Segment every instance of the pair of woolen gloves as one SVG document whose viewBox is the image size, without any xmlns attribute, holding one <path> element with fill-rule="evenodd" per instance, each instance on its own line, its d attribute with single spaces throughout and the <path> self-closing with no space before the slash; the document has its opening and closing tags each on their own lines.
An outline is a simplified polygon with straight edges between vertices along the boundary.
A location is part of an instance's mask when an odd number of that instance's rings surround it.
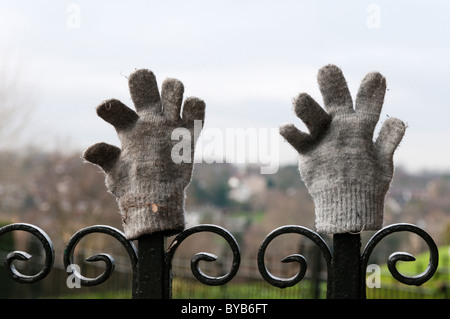
<svg viewBox="0 0 450 319">
<path fill-rule="evenodd" d="M 374 130 L 379 120 L 386 90 L 386 80 L 379 72 L 368 73 L 362 81 L 354 105 L 343 72 L 335 65 L 327 65 L 318 71 L 318 83 L 323 99 L 324 109 L 308 94 L 302 93 L 293 100 L 295 114 L 305 123 L 309 132 L 303 132 L 290 123 L 280 126 L 280 134 L 299 152 L 299 167 L 300 175 L 315 203 L 316 227 L 318 232 L 331 234 L 381 229 L 383 221 L 384 200 L 393 176 L 393 155 L 405 132 L 405 123 L 391 116 L 385 120 L 377 137 L 374 142 Z M 131 240 L 143 235 L 161 232 L 168 236 L 180 232 L 185 228 L 185 190 L 191 180 L 194 158 L 194 150 L 198 136 L 194 131 L 195 120 L 203 126 L 205 115 L 205 102 L 195 97 L 189 97 L 183 102 L 184 86 L 179 80 L 168 78 L 163 82 L 160 94 L 155 76 L 149 69 L 139 69 L 128 77 L 129 88 L 135 111 L 116 99 L 105 100 L 97 108 L 97 114 L 115 128 L 121 143 L 121 148 L 104 143 L 97 143 L 88 148 L 83 155 L 84 159 L 100 167 L 105 172 L 107 189 L 117 199 L 126 237 Z M 182 156 L 186 159 L 186 154 L 174 154 L 173 149 L 180 141 L 172 135 L 175 130 L 182 130 L 190 143 L 183 151 L 189 152 L 187 160 L 174 160 L 174 156 Z"/>
</svg>

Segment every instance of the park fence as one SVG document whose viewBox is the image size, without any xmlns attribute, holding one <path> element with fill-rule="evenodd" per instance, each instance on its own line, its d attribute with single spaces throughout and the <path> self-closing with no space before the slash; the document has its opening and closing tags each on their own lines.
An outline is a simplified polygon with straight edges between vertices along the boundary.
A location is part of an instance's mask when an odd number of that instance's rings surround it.
<svg viewBox="0 0 450 319">
<path fill-rule="evenodd" d="M 241 259 L 240 247 L 234 236 L 221 226 L 206 224 L 192 227 L 169 239 L 161 234 L 144 235 L 133 241 L 127 240 L 120 230 L 104 225 L 89 226 L 76 232 L 65 246 L 62 260 L 56 260 L 52 241 L 44 231 L 33 224 L 15 223 L 0 227 L 0 239 L 8 237 L 11 233 L 20 231 L 32 234 L 40 248 L 30 253 L 23 251 L 8 251 L 3 253 L 4 267 L 0 267 L 2 287 L 0 297 L 7 298 L 147 298 L 159 299 L 182 298 L 234 298 L 275 298 L 280 299 L 297 298 L 346 298 L 447 298 L 448 286 L 432 291 L 418 286 L 428 281 L 437 271 L 439 259 L 438 249 L 430 235 L 420 228 L 411 224 L 396 224 L 388 226 L 375 233 L 362 248 L 361 235 L 357 233 L 334 234 L 331 239 L 331 245 L 317 233 L 302 226 L 288 225 L 276 229 L 266 236 L 260 246 L 255 260 Z M 429 259 L 424 271 L 416 276 L 408 276 L 398 272 L 397 261 L 412 261 L 416 258 L 405 252 L 392 252 L 387 261 L 387 267 L 392 277 L 401 285 L 392 283 L 371 289 L 367 283 L 369 257 L 377 244 L 387 236 L 399 232 L 414 233 L 422 238 L 429 250 Z M 209 233 L 223 238 L 228 246 L 228 253 L 224 258 L 205 252 L 200 252 L 190 257 L 185 255 L 182 250 L 176 254 L 183 241 L 197 233 Z M 90 235 L 99 233 L 111 237 L 123 247 L 126 256 L 115 256 L 105 253 L 82 252 L 86 262 L 75 262 L 74 253 L 80 241 Z M 294 234 L 308 238 L 312 244 L 305 248 L 306 254 L 295 252 L 291 255 L 280 258 L 276 253 L 265 254 L 272 240 L 286 234 Z M 314 245 L 313 256 L 308 250 Z M 304 256 L 309 255 L 308 263 Z"/>
</svg>

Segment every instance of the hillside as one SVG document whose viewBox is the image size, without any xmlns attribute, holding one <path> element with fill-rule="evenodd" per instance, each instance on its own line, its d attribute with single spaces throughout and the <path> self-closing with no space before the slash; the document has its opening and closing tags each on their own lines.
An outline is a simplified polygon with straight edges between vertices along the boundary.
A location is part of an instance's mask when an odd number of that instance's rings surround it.
<svg viewBox="0 0 450 319">
<path fill-rule="evenodd" d="M 58 249 L 62 249 L 67 241 L 74 232 L 86 226 L 96 224 L 106 224 L 121 229 L 121 224 L 115 199 L 108 193 L 104 184 L 104 175 L 99 169 L 82 161 L 80 154 L 44 153 L 32 149 L 27 153 L 0 153 L 0 219 L 2 223 L 23 222 L 35 224 L 48 232 Z M 288 224 L 296 224 L 314 229 L 314 205 L 294 166 L 281 167 L 277 173 L 272 175 L 260 175 L 258 167 L 235 166 L 230 164 L 210 164 L 202 163 L 195 166 L 192 182 L 187 190 L 186 208 L 189 226 L 199 223 L 215 223 L 229 229 L 239 240 L 244 253 L 254 254 L 265 236 L 275 228 Z M 450 238 L 450 176 L 431 173 L 411 174 L 398 167 L 386 201 L 385 224 L 404 222 L 417 224 L 431 234 L 438 245 L 448 245 Z M 389 249 L 408 248 L 411 253 L 420 252 L 423 246 L 419 241 L 408 237 L 389 242 Z M 292 254 L 292 249 L 298 249 L 298 241 L 290 242 L 281 245 L 282 250 Z M 362 238 L 369 236 L 370 232 Z"/>
</svg>

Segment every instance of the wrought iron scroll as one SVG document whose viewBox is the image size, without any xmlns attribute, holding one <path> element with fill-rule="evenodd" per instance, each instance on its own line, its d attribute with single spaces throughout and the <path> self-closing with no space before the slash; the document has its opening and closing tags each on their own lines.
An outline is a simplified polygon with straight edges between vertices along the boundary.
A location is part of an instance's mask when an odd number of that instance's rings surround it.
<svg viewBox="0 0 450 319">
<path fill-rule="evenodd" d="M 330 268 L 332 257 L 330 249 L 324 240 L 315 232 L 305 227 L 294 225 L 290 225 L 288 226 L 283 226 L 272 231 L 264 240 L 258 251 L 257 262 L 259 271 L 265 280 L 272 285 L 281 288 L 285 288 L 293 286 L 299 282 L 304 278 L 307 268 L 307 262 L 304 256 L 297 254 L 290 255 L 282 259 L 281 262 L 286 263 L 293 262 L 297 262 L 300 267 L 299 272 L 291 278 L 283 278 L 277 277 L 270 273 L 265 264 L 265 253 L 267 248 L 271 241 L 275 239 L 275 238 L 284 234 L 291 234 L 293 233 L 305 236 L 314 242 L 320 249 L 326 261 L 328 271 Z"/>
<path fill-rule="evenodd" d="M 429 259 L 429 263 L 425 271 L 418 275 L 412 277 L 403 275 L 397 269 L 395 264 L 399 261 L 414 261 L 415 257 L 408 253 L 402 252 L 398 252 L 391 254 L 388 258 L 388 269 L 394 278 L 403 284 L 419 286 L 428 281 L 434 274 L 438 268 L 439 258 L 438 248 L 429 234 L 417 226 L 410 224 L 400 223 L 385 227 L 373 235 L 366 245 L 361 258 L 362 268 L 362 276 L 364 276 L 361 281 L 364 285 L 365 270 L 367 266 L 369 258 L 374 248 L 382 239 L 391 234 L 399 232 L 411 232 L 416 234 L 424 240 L 428 246 L 430 255 Z M 365 289 L 361 290 L 365 292 Z"/>
<path fill-rule="evenodd" d="M 192 227 L 185 230 L 175 237 L 168 249 L 166 255 L 166 267 L 171 273 L 172 261 L 173 257 L 176 250 L 183 241 L 188 237 L 196 233 L 205 232 L 211 232 L 216 234 L 225 239 L 231 249 L 233 255 L 233 259 L 231 269 L 224 275 L 217 277 L 208 276 L 200 269 L 199 262 L 202 261 L 211 262 L 215 261 L 219 258 L 212 254 L 203 252 L 199 253 L 192 257 L 191 262 L 191 269 L 194 276 L 197 280 L 204 284 L 212 286 L 223 285 L 230 281 L 236 274 L 240 265 L 240 249 L 238 244 L 233 235 L 223 228 L 215 225 L 204 224 Z"/>
<path fill-rule="evenodd" d="M 133 283 L 135 282 L 137 263 L 137 250 L 133 242 L 126 239 L 124 233 L 112 227 L 103 225 L 95 225 L 80 230 L 74 234 L 67 244 L 64 253 L 64 264 L 67 269 L 80 280 L 81 285 L 86 286 L 93 286 L 98 285 L 106 281 L 110 277 L 114 270 L 115 264 L 114 258 L 111 255 L 102 253 L 93 255 L 85 260 L 91 262 L 103 261 L 105 264 L 105 269 L 102 274 L 95 278 L 89 278 L 82 275 L 76 269 L 73 256 L 75 248 L 81 239 L 90 234 L 95 233 L 102 233 L 111 236 L 119 241 L 126 250 L 130 258 L 132 267 L 133 277 Z"/>
<path fill-rule="evenodd" d="M 43 246 L 45 255 L 44 262 L 41 270 L 37 274 L 31 275 L 26 275 L 19 272 L 14 265 L 14 260 L 20 260 L 25 261 L 33 257 L 26 252 L 18 251 L 10 252 L 6 257 L 4 262 L 10 276 L 14 280 L 21 283 L 34 283 L 46 277 L 50 272 L 53 266 L 55 257 L 53 243 L 47 234 L 40 228 L 34 225 L 23 223 L 14 223 L 0 228 L 0 236 L 12 231 L 25 231 L 35 236 Z"/>
<path fill-rule="evenodd" d="M 361 287 L 349 287 L 350 290 L 359 291 L 361 295 L 357 294 L 362 298 L 365 298 L 365 282 L 366 270 L 369 258 L 374 248 L 382 239 L 391 234 L 399 232 L 411 232 L 416 234 L 422 238 L 428 246 L 430 255 L 429 259 L 429 263 L 425 271 L 418 275 L 410 277 L 402 274 L 397 270 L 396 265 L 398 261 L 414 261 L 415 259 L 413 255 L 403 252 L 397 252 L 390 255 L 388 259 L 388 268 L 394 278 L 400 282 L 409 285 L 421 285 L 430 279 L 437 270 L 439 257 L 437 247 L 430 235 L 420 228 L 414 225 L 401 223 L 388 226 L 375 233 L 368 242 L 359 260 L 360 269 L 354 269 L 360 273 L 360 278 L 358 281 Z M 306 236 L 314 242 L 320 249 L 326 261 L 328 276 L 328 297 L 333 298 L 333 293 L 330 295 L 330 289 L 333 288 L 339 290 L 344 288 L 336 284 L 336 278 L 329 276 L 334 258 L 332 253 L 325 241 L 316 233 L 310 229 L 299 226 L 293 225 L 278 228 L 271 232 L 264 240 L 259 250 L 257 259 L 259 271 L 264 279 L 269 283 L 276 287 L 283 288 L 294 286 L 304 278 L 307 267 L 306 259 L 302 255 L 298 254 L 291 255 L 280 260 L 284 263 L 293 262 L 297 262 L 300 266 L 299 272 L 291 278 L 280 278 L 271 274 L 266 267 L 264 259 L 266 250 L 271 241 L 277 237 L 286 234 L 294 233 Z M 341 251 L 338 253 L 346 253 Z"/>
<path fill-rule="evenodd" d="M 336 238 L 334 238 L 333 253 L 322 237 L 315 232 L 305 227 L 294 225 L 280 227 L 271 232 L 264 240 L 259 249 L 257 257 L 258 269 L 264 280 L 276 287 L 283 288 L 294 286 L 304 278 L 307 268 L 307 262 L 304 256 L 297 254 L 290 255 L 282 259 L 283 263 L 295 262 L 299 264 L 299 272 L 291 278 L 279 278 L 270 273 L 265 264 L 265 256 L 267 248 L 274 239 L 285 234 L 296 234 L 304 236 L 311 240 L 320 250 L 326 262 L 328 277 L 328 289 L 333 288 L 335 293 L 347 289 L 356 291 L 359 298 L 365 298 L 365 282 L 366 270 L 369 258 L 377 244 L 388 235 L 400 232 L 406 232 L 415 233 L 424 240 L 429 249 L 429 263 L 424 272 L 415 276 L 407 276 L 399 272 L 396 266 L 398 261 L 415 261 L 414 255 L 403 252 L 395 252 L 388 257 L 388 268 L 394 278 L 403 284 L 412 285 L 421 285 L 430 279 L 436 272 L 439 260 L 438 249 L 430 235 L 420 228 L 411 224 L 395 224 L 386 227 L 375 233 L 366 245 L 361 255 L 358 247 L 355 254 L 357 266 L 355 270 L 359 277 L 350 287 L 342 287 L 337 280 L 340 274 L 330 275 L 330 271 L 334 274 L 333 265 L 336 261 L 336 255 L 347 253 L 344 249 L 336 250 Z M 207 232 L 216 234 L 225 239 L 231 249 L 233 257 L 231 268 L 226 274 L 216 277 L 210 276 L 204 273 L 200 266 L 200 261 L 211 262 L 215 261 L 219 258 L 211 253 L 199 252 L 191 258 L 191 269 L 194 276 L 201 283 L 213 286 L 224 285 L 237 275 L 241 259 L 239 246 L 232 234 L 222 227 L 214 225 L 199 225 L 190 228 L 177 235 L 167 249 L 162 245 L 162 254 L 160 266 L 162 275 L 159 281 L 164 285 L 161 296 L 165 298 L 171 298 L 172 260 L 177 249 L 185 239 L 197 233 Z M 81 275 L 74 263 L 74 251 L 81 239 L 92 233 L 101 233 L 111 236 L 119 241 L 126 250 L 130 258 L 133 275 L 133 292 L 140 288 L 138 281 L 139 255 L 135 246 L 132 241 L 126 239 L 125 234 L 111 226 L 97 225 L 85 228 L 75 233 L 66 245 L 63 258 L 67 270 L 80 280 L 81 285 L 88 286 L 98 285 L 109 279 L 114 270 L 115 262 L 113 257 L 108 254 L 100 253 L 86 259 L 90 262 L 101 261 L 105 263 L 105 269 L 102 274 L 95 278 L 89 278 Z M 53 267 L 55 256 L 53 244 L 47 234 L 37 226 L 23 223 L 16 223 L 0 228 L 0 236 L 13 231 L 25 231 L 35 236 L 43 246 L 45 256 L 42 268 L 36 275 L 26 275 L 20 272 L 14 265 L 14 261 L 20 260 L 24 261 L 29 260 L 32 256 L 24 251 L 15 251 L 8 254 L 4 262 L 11 278 L 19 283 L 34 283 L 46 277 Z M 144 276 L 152 276 L 145 267 L 141 266 Z M 327 296 L 332 298 L 336 294 L 332 293 Z M 358 233 L 357 241 L 361 241 Z M 137 297 L 142 295 L 132 294 Z"/>
</svg>

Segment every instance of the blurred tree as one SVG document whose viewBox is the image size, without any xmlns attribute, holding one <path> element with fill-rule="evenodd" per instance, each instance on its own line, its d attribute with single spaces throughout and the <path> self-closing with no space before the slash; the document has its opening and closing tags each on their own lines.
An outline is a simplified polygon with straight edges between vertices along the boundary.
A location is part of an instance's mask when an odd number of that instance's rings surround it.
<svg viewBox="0 0 450 319">
<path fill-rule="evenodd" d="M 211 164 L 199 163 L 195 166 L 192 180 L 187 190 L 187 197 L 188 203 L 203 204 L 208 204 L 224 208 L 228 207 L 232 202 L 229 197 L 230 188 L 228 184 L 228 180 L 233 174 L 236 168 L 229 164 Z"/>
<path fill-rule="evenodd" d="M 19 139 L 24 135 L 26 125 L 30 118 L 33 110 L 36 104 L 36 94 L 32 85 L 25 80 L 26 78 L 22 72 L 21 67 L 17 65 L 17 62 L 9 60 L 0 62 L 0 148 L 15 148 L 18 144 Z"/>
<path fill-rule="evenodd" d="M 443 232 L 442 237 L 443 238 L 442 241 L 443 245 L 450 245 L 450 222 L 447 222 L 447 223 Z"/>
</svg>

